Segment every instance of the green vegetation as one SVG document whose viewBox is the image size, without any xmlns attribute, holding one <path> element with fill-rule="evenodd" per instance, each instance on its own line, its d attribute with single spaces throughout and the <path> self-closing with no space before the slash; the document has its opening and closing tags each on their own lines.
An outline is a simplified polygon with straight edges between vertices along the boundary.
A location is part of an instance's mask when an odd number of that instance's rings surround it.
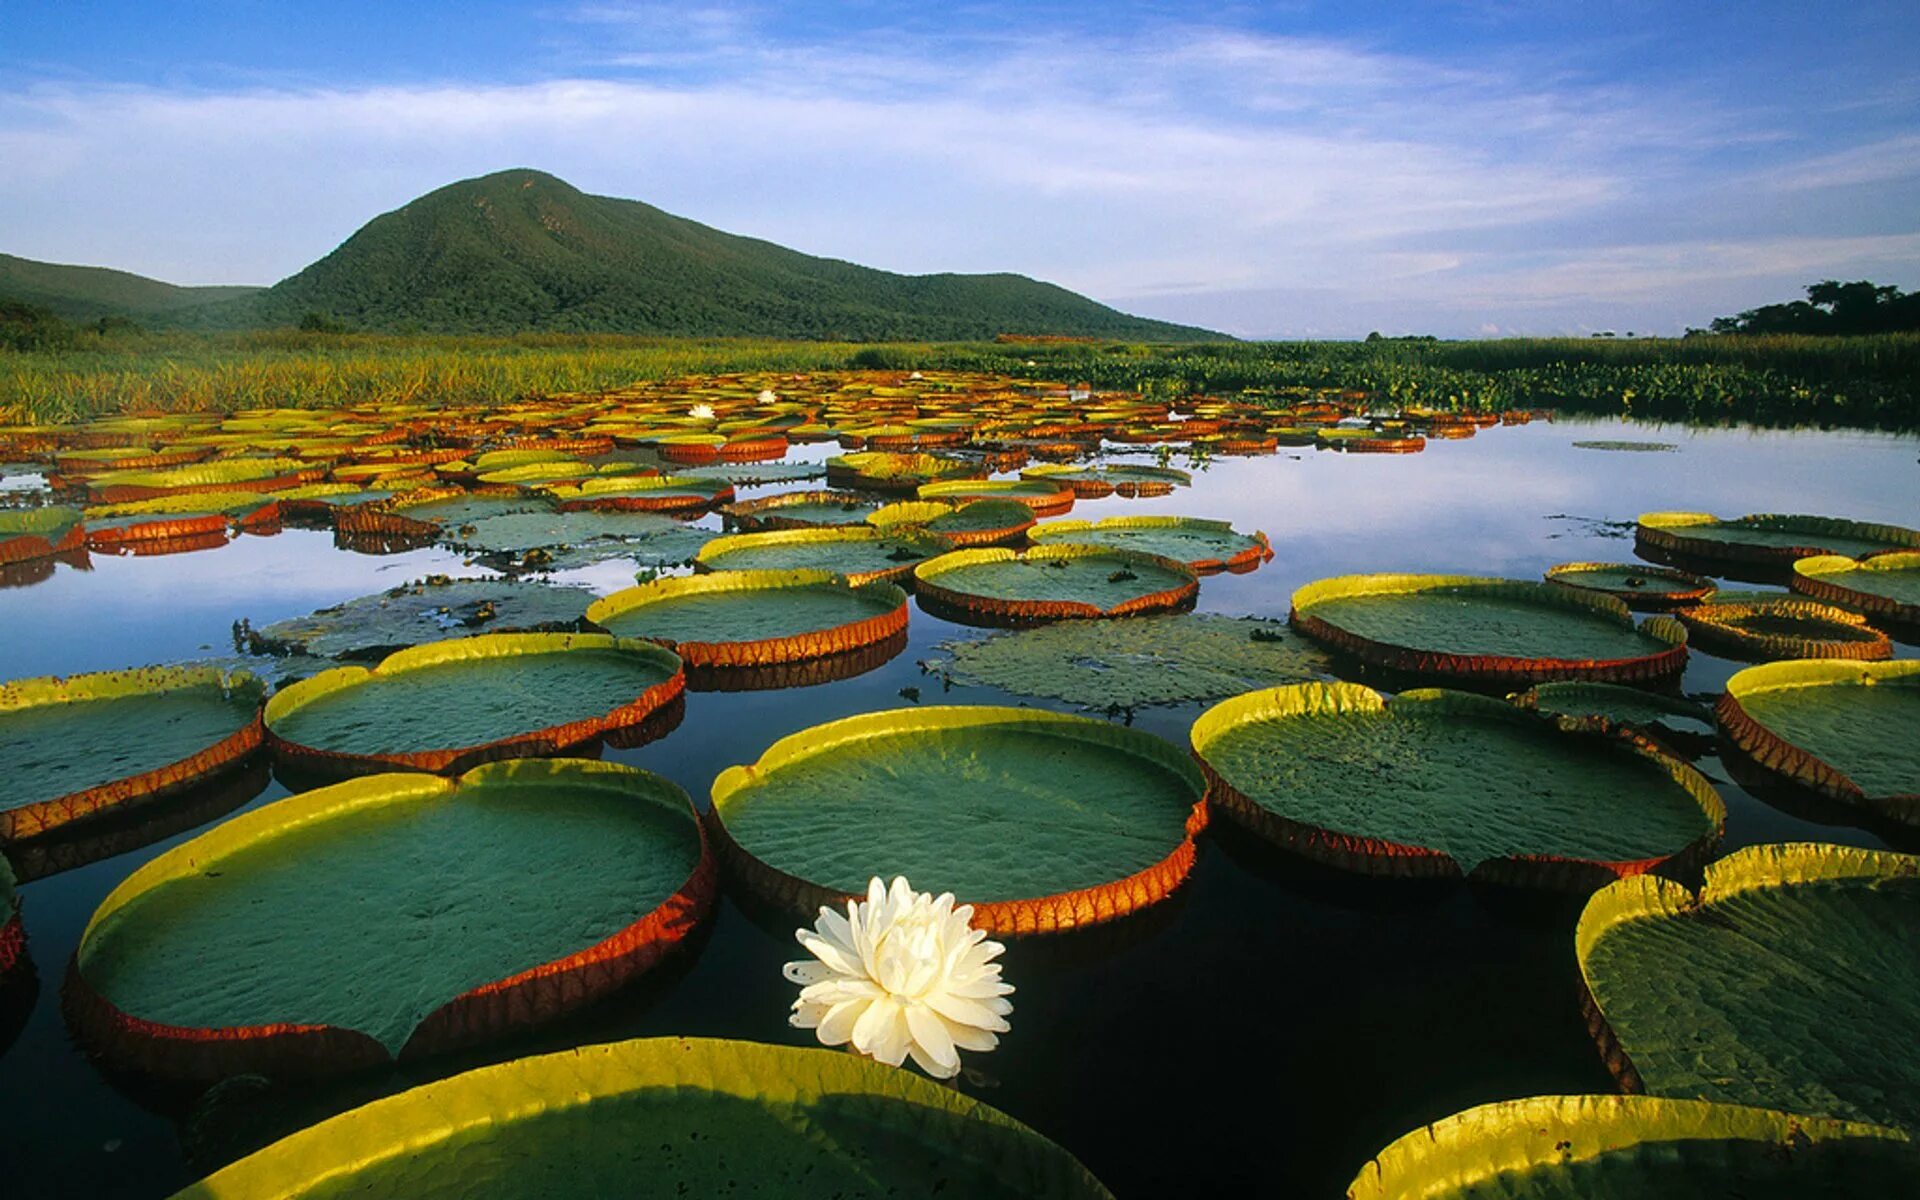
<svg viewBox="0 0 1920 1200">
<path fill-rule="evenodd" d="M 248 286 L 182 287 L 122 271 L 98 267 L 46 263 L 0 253 L 0 297 L 45 309 L 63 320 L 85 322 L 116 318 L 169 323 L 193 320 L 196 310 L 249 296 L 263 289 Z"/>
<path fill-rule="evenodd" d="M 1863 280 L 1846 283 L 1829 280 L 1806 286 L 1807 300 L 1761 306 L 1733 316 L 1717 318 L 1710 323 L 1712 333 L 1850 335 L 1920 330 L 1920 293 L 1903 293 L 1900 289 Z"/>
</svg>

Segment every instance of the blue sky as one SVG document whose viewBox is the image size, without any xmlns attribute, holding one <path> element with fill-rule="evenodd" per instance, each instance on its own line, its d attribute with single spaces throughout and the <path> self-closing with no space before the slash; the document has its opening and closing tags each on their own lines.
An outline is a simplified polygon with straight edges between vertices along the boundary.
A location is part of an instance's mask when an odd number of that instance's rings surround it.
<svg viewBox="0 0 1920 1200">
<path fill-rule="evenodd" d="M 1460 3 L 1430 4 L 666 4 L 597 0 L 543 3 L 0 3 L 0 252 L 120 267 L 182 283 L 272 282 L 325 253 L 368 218 L 451 180 L 512 166 L 538 166 L 596 193 L 637 198 L 721 228 L 898 271 L 1022 271 L 1143 313 L 1253 336 L 1357 336 L 1373 329 L 1458 336 L 1615 330 L 1668 333 L 1838 277 L 1920 286 L 1920 3 Z"/>
</svg>

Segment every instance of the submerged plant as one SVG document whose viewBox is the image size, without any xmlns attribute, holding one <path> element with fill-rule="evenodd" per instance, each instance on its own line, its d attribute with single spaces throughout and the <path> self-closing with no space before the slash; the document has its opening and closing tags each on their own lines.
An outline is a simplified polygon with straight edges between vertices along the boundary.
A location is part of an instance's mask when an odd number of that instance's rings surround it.
<svg viewBox="0 0 1920 1200">
<path fill-rule="evenodd" d="M 889 888 L 874 876 L 864 902 L 848 901 L 845 915 L 823 906 L 813 928 L 796 930 L 796 939 L 815 959 L 786 963 L 784 976 L 803 987 L 789 1020 L 795 1027 L 813 1029 L 825 1046 L 851 1044 L 856 1052 L 896 1067 L 908 1056 L 934 1078 L 949 1078 L 960 1072 L 959 1050 L 990 1051 L 998 1045 L 998 1033 L 1007 1031 L 1013 987 L 1001 981 L 1001 965 L 993 961 L 1005 948 L 970 926 L 972 905 L 955 906 L 952 892 L 935 896 L 914 891 L 905 877 L 896 877 Z"/>
</svg>

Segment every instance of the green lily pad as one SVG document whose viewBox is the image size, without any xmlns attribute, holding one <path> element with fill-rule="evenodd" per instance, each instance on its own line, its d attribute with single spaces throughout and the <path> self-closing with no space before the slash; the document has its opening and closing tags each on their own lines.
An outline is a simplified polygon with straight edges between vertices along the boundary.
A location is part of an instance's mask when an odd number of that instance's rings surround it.
<svg viewBox="0 0 1920 1200">
<path fill-rule="evenodd" d="M 1920 552 L 1898 552 L 1879 555 L 1863 561 L 1840 556 L 1813 556 L 1797 560 L 1793 566 L 1794 575 L 1790 582 L 1794 591 L 1867 614 L 1872 619 L 1886 618 L 1909 627 L 1920 626 Z"/>
<path fill-rule="evenodd" d="M 1259 834 L 1315 858 L 1364 873 L 1442 876 L 1484 874 L 1488 879 L 1589 888 L 1607 876 L 1643 871 L 1716 839 L 1726 812 L 1712 786 L 1692 768 L 1645 745 L 1577 732 L 1496 699 L 1438 689 L 1406 691 L 1389 701 L 1357 685 L 1308 683 L 1251 693 L 1216 705 L 1197 720 L 1190 733 L 1194 749 L 1216 776 L 1215 803 Z"/>
<path fill-rule="evenodd" d="M 888 505 L 869 515 L 866 522 L 882 530 L 918 528 L 941 538 L 977 542 L 979 535 L 1015 537 L 1035 524 L 1034 510 L 1021 502 L 1001 499 L 982 499 L 956 505 L 940 501 L 907 501 Z"/>
<path fill-rule="evenodd" d="M 1075 497 L 1070 485 L 1055 481 L 1019 479 L 1015 480 L 955 480 L 927 483 L 917 489 L 918 499 L 944 502 L 957 505 L 979 500 L 999 499 L 1017 501 L 1040 512 L 1053 513 L 1066 511 L 1072 507 Z"/>
<path fill-rule="evenodd" d="M 714 534 L 658 514 L 605 511 L 559 512 L 548 510 L 484 516 L 464 523 L 458 533 L 446 532 L 448 542 L 468 552 L 510 559 L 525 569 L 562 570 L 627 557 L 644 566 L 670 566 L 690 561 Z"/>
<path fill-rule="evenodd" d="M 1837 799 L 1909 822 L 1920 822 L 1920 744 L 1913 735 L 1920 726 L 1920 659 L 1873 663 L 1838 661 L 1786 661 L 1741 670 L 1730 679 L 1716 713 L 1721 729 L 1735 745 L 1766 768 Z"/>
<path fill-rule="evenodd" d="M 110 807 L 135 803 L 190 786 L 252 750 L 258 743 L 257 717 L 265 688 L 251 675 L 192 668 L 151 667 L 71 676 L 16 680 L 0 685 L 0 760 L 7 766 L 7 786 L 0 798 L 0 840 L 31 836 Z"/>
<path fill-rule="evenodd" d="M 1728 657 L 1762 661 L 1789 658 L 1885 659 L 1892 656 L 1892 646 L 1886 635 L 1871 627 L 1863 617 L 1833 606 L 1786 596 L 1747 603 L 1715 603 L 1681 610 L 1674 615 L 1688 629 L 1690 642 L 1705 651 Z"/>
<path fill-rule="evenodd" d="M 1162 739 L 1092 719 L 1026 709 L 936 706 L 866 714 L 812 728 L 774 743 L 753 766 L 728 768 L 713 783 L 714 819 L 724 827 L 730 860 L 748 884 L 799 909 L 862 891 L 870 877 L 904 875 L 922 890 L 946 892 L 976 906 L 975 927 L 1006 931 L 1055 929 L 1112 917 L 1163 897 L 1187 874 L 1203 782 L 1190 761 Z"/>
<path fill-rule="evenodd" d="M 1636 537 L 1642 543 L 1664 551 L 1703 558 L 1753 562 L 1788 562 L 1795 559 L 1824 553 L 1857 557 L 1884 552 L 1920 548 L 1920 531 L 1889 525 L 1810 515 L 1755 514 L 1726 520 L 1702 513 L 1661 512 L 1642 514 L 1637 520 Z"/>
<path fill-rule="evenodd" d="M 1679 448 L 1676 444 L 1662 442 L 1606 440 L 1573 441 L 1574 448 L 1620 452 L 1673 452 Z"/>
<path fill-rule="evenodd" d="M 1008 1200 L 1097 1200 L 1110 1195 L 1069 1153 L 994 1108 L 914 1074 L 841 1052 L 725 1040 L 662 1038 L 596 1045 L 485 1067 L 373 1102 L 296 1133 L 180 1193 L 178 1200 L 262 1200 L 285 1197 L 449 1200 L 477 1195 L 553 1198 L 599 1195 L 790 1197 L 796 1200 L 864 1200 L 919 1195 Z"/>
<path fill-rule="evenodd" d="M 855 585 L 833 573 L 815 570 L 742 571 L 653 580 L 598 600 L 586 610 L 587 620 L 619 636 L 645 638 L 675 646 L 690 664 L 705 666 L 760 666 L 856 649 L 888 638 L 905 627 L 905 592 L 886 582 Z"/>
<path fill-rule="evenodd" d="M 868 516 L 882 507 L 878 502 L 853 492 L 815 490 L 780 495 L 736 503 L 721 510 L 729 522 L 749 531 L 810 527 L 855 526 L 865 523 Z"/>
<path fill-rule="evenodd" d="M 1920 1128 L 1920 862 L 1920 856 L 1812 844 L 1750 846 L 1710 865 L 1698 897 L 1673 881 L 1650 876 L 1620 881 L 1590 899 L 1576 930 L 1576 950 L 1617 1073 L 1636 1081 L 1651 1095 L 1773 1107 L 1814 1115 Z"/>
<path fill-rule="evenodd" d="M 394 505 L 391 510 L 394 514 L 440 527 L 450 539 L 459 540 L 465 527 L 487 519 L 520 514 L 554 514 L 551 506 L 536 498 L 528 496 L 464 495 L 452 497 L 441 497 L 414 502 L 403 501 Z"/>
<path fill-rule="evenodd" d="M 66 548 L 77 548 L 83 536 L 82 514 L 78 509 L 62 506 L 46 506 L 26 509 L 0 509 L 0 564 L 48 556 Z"/>
<path fill-rule="evenodd" d="M 1712 580 L 1673 568 L 1627 563 L 1580 563 L 1557 564 L 1545 572 L 1547 582 L 1616 597 L 1631 608 L 1657 610 L 1700 601 L 1714 594 L 1718 586 Z"/>
<path fill-rule="evenodd" d="M 374 668 L 340 667 L 282 689 L 268 703 L 264 718 L 278 757 L 296 752 L 369 770 L 383 762 L 429 770 L 451 769 L 510 754 L 553 753 L 590 740 L 609 729 L 635 724 L 681 692 L 681 660 L 655 645 L 594 634 L 488 634 L 429 644 L 391 654 Z"/>
<path fill-rule="evenodd" d="M 946 643 L 947 659 L 927 662 L 927 669 L 964 683 L 991 686 L 1021 695 L 1051 698 L 1093 709 L 1123 709 L 1139 706 L 1216 700 L 1266 686 L 1324 678 L 1332 672 L 1329 660 L 1318 648 L 1280 622 L 1209 615 L 1179 614 L 1100 621 L 1058 622 L 1023 631 L 999 633 L 980 640 Z"/>
<path fill-rule="evenodd" d="M 1612 598 L 1546 584 L 1468 576 L 1418 575 L 1355 575 L 1318 581 L 1294 592 L 1292 623 L 1310 636 L 1373 664 L 1401 670 L 1495 681 L 1534 681 L 1559 678 L 1632 681 L 1677 674 L 1685 659 L 1685 631 L 1668 617 L 1653 617 L 1637 629 L 1623 604 Z"/>
<path fill-rule="evenodd" d="M 1072 542 L 1149 554 L 1183 562 L 1195 570 L 1215 570 L 1256 566 L 1273 555 L 1266 534 L 1257 531 L 1250 535 L 1235 532 L 1229 522 L 1185 517 L 1136 517 L 1122 516 L 1093 521 L 1067 520 L 1046 522 L 1029 531 L 1028 538 L 1036 544 Z"/>
<path fill-rule="evenodd" d="M 960 616 L 999 621 L 1049 620 L 1073 617 L 1110 617 L 1173 610 L 1191 603 L 1198 590 L 1197 579 L 1183 564 L 1164 558 L 1086 545 L 1040 546 L 1021 554 L 1005 549 L 961 550 L 939 557 L 914 568 L 920 601 Z"/>
<path fill-rule="evenodd" d="M 769 570 L 821 570 L 840 575 L 855 583 L 900 578 L 910 574 L 914 566 L 946 551 L 946 545 L 928 538 L 888 534 L 869 525 L 838 528 L 792 529 L 722 536 L 709 541 L 695 558 L 697 568 L 712 571 Z"/>
<path fill-rule="evenodd" d="M 593 761 L 492 763 L 453 780 L 412 773 L 375 776 L 308 792 L 244 814 L 146 863 L 102 903 L 81 938 L 74 964 L 86 990 L 129 1018 L 184 1030 L 221 1030 L 240 1043 L 263 1026 L 290 1024 L 349 1030 L 396 1056 L 436 1013 L 467 993 L 570 958 L 618 937 L 688 888 L 702 867 L 704 846 L 686 793 L 657 775 Z M 527 1010 L 556 1016 L 569 971 L 526 988 Z M 700 904 L 682 914 L 689 928 Z"/>
<path fill-rule="evenodd" d="M 1095 466 L 1044 464 L 1021 470 L 1022 479 L 1056 481 L 1072 485 L 1078 496 L 1089 499 L 1101 497 L 1117 491 L 1123 495 L 1164 495 L 1177 486 L 1191 486 L 1191 473 L 1172 468 L 1127 464 L 1110 464 Z"/>
<path fill-rule="evenodd" d="M 825 478 L 826 468 L 825 463 L 788 462 L 764 462 L 719 463 L 688 469 L 681 473 L 689 476 L 722 480 L 734 485 L 747 486 Z"/>
<path fill-rule="evenodd" d="M 296 654 L 345 659 L 376 658 L 407 647 L 480 633 L 552 631 L 577 627 L 593 593 L 580 588 L 502 579 L 453 579 L 437 576 L 358 598 L 250 631 L 249 646 L 256 653 Z"/>
<path fill-rule="evenodd" d="M 1348 1200 L 1693 1200 L 1714 1196 L 1761 1200 L 1848 1200 L 1853 1197 L 1897 1194 L 1920 1173 L 1920 1150 L 1906 1132 L 1889 1127 L 1808 1117 L 1759 1108 L 1632 1095 L 1541 1096 L 1480 1106 L 1437 1121 L 1397 1140 L 1363 1168 L 1347 1190 Z"/>
<path fill-rule="evenodd" d="M 1580 682 L 1540 684 L 1516 699 L 1523 705 L 1547 714 L 1603 725 L 1622 726 L 1658 737 L 1662 732 L 1709 739 L 1716 731 L 1710 711 L 1693 702 L 1620 685 Z"/>
</svg>

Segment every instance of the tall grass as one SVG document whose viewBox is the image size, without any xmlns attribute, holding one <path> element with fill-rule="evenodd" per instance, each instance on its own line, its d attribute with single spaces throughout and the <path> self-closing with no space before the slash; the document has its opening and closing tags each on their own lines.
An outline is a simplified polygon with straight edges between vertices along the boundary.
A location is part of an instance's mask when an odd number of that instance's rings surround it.
<svg viewBox="0 0 1920 1200">
<path fill-rule="evenodd" d="M 1278 402 L 1311 389 L 1362 390 L 1386 405 L 1498 410 L 1532 406 L 1683 421 L 1830 425 L 1920 430 L 1920 333 L 1844 338 L 1718 336 L 1677 340 L 1540 339 L 1479 342 L 1289 342 L 1151 346 L 1113 342 L 1003 345 L 987 343 L 854 345 L 842 343 L 641 338 L 615 335 L 411 336 L 270 331 L 228 334 L 87 335 L 73 348 L 56 352 L 0 353 L 0 421 L 68 421 L 123 411 L 227 410 L 268 406 L 331 407 L 381 401 L 452 405 L 500 402 L 530 395 L 599 390 L 686 374 L 862 368 L 980 370 L 1166 395 L 1198 392 L 1266 396 Z"/>
</svg>

